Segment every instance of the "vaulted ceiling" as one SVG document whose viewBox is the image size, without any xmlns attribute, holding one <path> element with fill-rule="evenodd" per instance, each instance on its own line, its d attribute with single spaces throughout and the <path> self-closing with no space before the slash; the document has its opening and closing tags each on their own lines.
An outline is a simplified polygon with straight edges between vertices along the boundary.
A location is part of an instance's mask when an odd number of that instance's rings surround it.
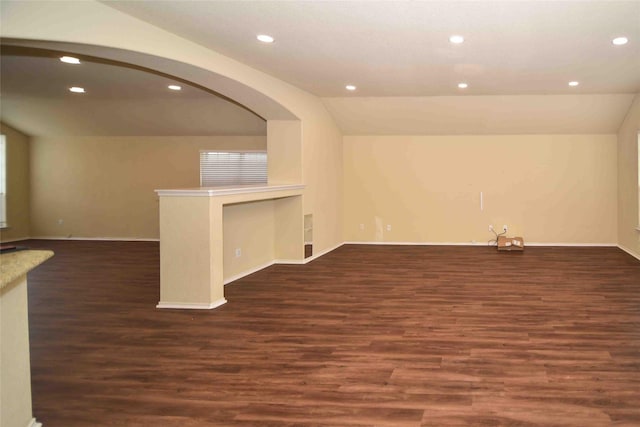
<svg viewBox="0 0 640 427">
<path fill-rule="evenodd" d="M 336 2 L 282 1 L 103 1 L 108 6 L 235 59 L 321 97 L 344 134 L 615 133 L 640 87 L 640 1 L 364 1 Z M 101 98 L 103 117 L 109 117 L 117 98 L 135 113 L 143 110 L 146 103 L 162 123 L 152 128 L 158 133 L 206 132 L 205 128 L 188 119 L 222 118 L 219 125 L 234 123 L 234 114 L 248 113 L 234 105 L 222 107 L 219 101 L 203 101 L 201 94 L 183 92 L 180 103 L 172 93 L 155 94 L 145 89 L 121 97 Z M 3 79 L 3 111 L 6 98 L 8 108 L 34 108 L 34 93 L 30 99 L 10 100 Z M 236 123 L 251 135 L 264 129 L 256 117 L 243 116 Z M 131 76 L 110 71 L 107 79 L 97 84 L 109 91 Z M 62 110 L 71 105 L 67 95 L 39 108 Z M 157 76 L 147 84 L 135 79 L 127 82 L 147 88 L 167 83 Z M 268 34 L 276 39 L 269 45 L 256 40 L 257 34 Z M 611 40 L 622 35 L 629 39 L 626 45 L 614 45 Z M 449 39 L 453 35 L 463 35 L 464 43 L 454 45 Z M 161 111 L 171 103 L 176 105 L 175 116 Z M 99 77 L 106 73 L 86 66 L 85 71 Z M 240 134 L 222 125 L 215 132 Z M 64 113 L 81 115 L 87 110 L 81 104 L 75 112 Z M 120 132 L 134 132 L 134 128 L 120 127 Z M 356 91 L 344 89 L 347 84 L 356 85 Z M 184 118 L 179 113 L 196 110 Z M 568 86 L 569 81 L 578 81 L 578 86 Z M 117 120 L 106 123 L 103 132 Z M 72 1 L 59 7 L 72 7 Z M 149 132 L 152 126 L 138 130 Z M 461 90 L 458 83 L 469 85 Z M 22 67 L 9 61 L 9 66 Z"/>
<path fill-rule="evenodd" d="M 216 95 L 167 76 L 103 61 L 93 62 L 83 58 L 80 64 L 74 65 L 61 62 L 54 52 L 31 49 L 24 50 L 4 47 L 0 63 L 1 113 L 3 122 L 32 136 L 70 135 L 85 136 L 152 136 L 261 135 L 266 135 L 266 124 L 264 120 L 243 108 Z M 68 89 L 73 86 L 85 87 L 86 93 L 72 93 Z M 172 84 L 181 86 L 181 90 L 174 91 L 167 88 Z"/>
</svg>

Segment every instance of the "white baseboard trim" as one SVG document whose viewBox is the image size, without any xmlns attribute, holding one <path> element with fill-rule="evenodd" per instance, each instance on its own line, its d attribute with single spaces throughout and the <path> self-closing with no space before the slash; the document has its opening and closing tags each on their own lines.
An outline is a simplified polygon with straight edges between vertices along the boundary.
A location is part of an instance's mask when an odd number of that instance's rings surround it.
<svg viewBox="0 0 640 427">
<path fill-rule="evenodd" d="M 617 247 L 618 245 L 614 243 L 555 243 L 557 242 L 551 243 L 530 242 L 525 242 L 525 246 L 544 247 Z"/>
<path fill-rule="evenodd" d="M 228 301 L 224 298 L 221 298 L 209 304 L 205 303 L 171 302 L 165 302 L 161 301 L 157 304 L 156 308 L 163 309 L 213 309 L 218 307 L 226 303 Z"/>
<path fill-rule="evenodd" d="M 83 241 L 132 241 L 155 242 L 159 242 L 159 238 L 143 238 L 121 237 L 77 237 L 55 236 L 39 236 L 35 237 L 31 237 L 28 239 L 39 240 L 60 240 Z"/>
<path fill-rule="evenodd" d="M 488 246 L 486 242 L 419 242 L 407 242 L 385 241 L 347 241 L 342 244 L 357 245 L 392 245 L 421 246 Z"/>
<path fill-rule="evenodd" d="M 274 265 L 275 261 L 271 261 L 273 262 L 268 262 L 264 264 L 251 269 L 230 277 L 226 279 L 224 279 L 223 285 L 227 285 L 237 280 L 249 275 L 257 272 L 263 269 L 271 266 Z"/>
<path fill-rule="evenodd" d="M 266 263 L 228 278 L 224 280 L 223 284 L 227 285 L 237 280 L 271 266 L 276 264 L 291 265 L 303 265 L 316 259 L 321 257 L 345 244 L 341 243 L 303 260 L 285 259 L 276 259 L 271 262 Z"/>
<path fill-rule="evenodd" d="M 490 246 L 485 242 L 437 242 L 346 242 L 343 244 L 362 245 L 398 245 L 421 246 L 481 246 L 485 247 Z M 542 247 L 618 247 L 618 245 L 614 243 L 556 243 L 558 242 L 551 243 L 529 242 L 525 242 L 525 247 L 529 246 Z"/>
<path fill-rule="evenodd" d="M 340 247 L 346 243 L 341 243 L 325 250 L 317 254 L 307 258 L 301 260 L 295 259 L 278 259 L 274 260 L 274 264 L 283 264 L 302 265 L 306 264 L 327 254 Z"/>
<path fill-rule="evenodd" d="M 37 422 L 35 418 L 32 418 L 28 423 L 26 427 L 42 427 L 42 423 Z"/>
<path fill-rule="evenodd" d="M 19 238 L 7 240 L 2 240 L 2 242 L 3 244 L 8 243 L 12 243 L 16 242 L 25 241 L 30 239 L 30 237 L 22 237 L 24 238 Z"/>
<path fill-rule="evenodd" d="M 306 264 L 327 254 L 337 249 L 345 244 L 346 243 L 342 242 L 319 253 L 311 256 L 312 257 L 306 258 L 304 259 L 303 264 Z"/>
<path fill-rule="evenodd" d="M 300 260 L 296 259 L 275 259 L 272 264 L 297 265 L 301 265 L 305 264 L 305 261 L 301 259 Z"/>
<path fill-rule="evenodd" d="M 617 245 L 617 247 L 635 258 L 639 260 L 640 260 L 640 256 L 629 249 L 621 245 Z"/>
</svg>

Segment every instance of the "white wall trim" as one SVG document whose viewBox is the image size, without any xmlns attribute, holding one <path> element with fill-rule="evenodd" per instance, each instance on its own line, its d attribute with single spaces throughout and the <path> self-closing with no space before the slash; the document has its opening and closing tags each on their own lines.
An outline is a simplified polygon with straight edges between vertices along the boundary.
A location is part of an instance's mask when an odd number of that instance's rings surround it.
<svg viewBox="0 0 640 427">
<path fill-rule="evenodd" d="M 271 266 L 276 264 L 291 265 L 303 265 L 316 259 L 321 257 L 334 250 L 342 246 L 345 243 L 341 243 L 303 260 L 298 260 L 276 259 L 271 262 L 266 263 L 225 279 L 223 283 L 227 285 L 237 280 Z"/>
<path fill-rule="evenodd" d="M 3 244 L 18 242 L 27 240 L 32 239 L 29 237 L 21 237 L 23 238 L 19 238 L 7 240 L 3 240 L 2 243 Z"/>
<path fill-rule="evenodd" d="M 305 260 L 291 259 L 275 259 L 272 264 L 284 264 L 297 265 L 301 265 L 305 264 Z"/>
<path fill-rule="evenodd" d="M 154 191 L 160 196 L 199 197 L 227 196 L 232 195 L 258 193 L 298 190 L 303 191 L 306 185 L 300 184 L 268 184 L 266 185 L 256 185 L 209 187 L 204 187 L 181 189 L 158 189 Z"/>
<path fill-rule="evenodd" d="M 133 241 L 156 242 L 160 242 L 159 238 L 144 238 L 122 237 L 81 237 L 49 236 L 34 236 L 27 239 L 40 240 L 62 240 L 85 241 Z"/>
<path fill-rule="evenodd" d="M 617 247 L 635 258 L 639 260 L 640 260 L 640 256 L 629 249 L 621 245 L 617 245 Z"/>
<path fill-rule="evenodd" d="M 362 245 L 402 245 L 425 246 L 478 246 L 485 247 L 490 246 L 485 242 L 474 242 L 476 243 L 468 242 L 381 242 L 376 241 L 372 242 L 346 242 L 343 244 Z M 529 242 L 525 242 L 525 246 L 548 247 L 618 247 L 618 245 L 614 243 L 567 243 L 555 242 L 551 243 Z"/>
<path fill-rule="evenodd" d="M 403 245 L 426 246 L 488 246 L 486 242 L 419 242 L 387 241 L 345 241 L 303 260 L 287 259 L 278 259 L 251 270 L 244 272 L 225 280 L 224 282 L 236 280 L 247 275 L 274 264 L 305 264 L 314 260 L 346 244 L 353 245 Z M 160 242 L 158 238 L 105 237 L 75 237 L 53 236 L 33 236 L 4 241 L 2 243 L 10 243 L 28 240 L 62 240 L 85 241 L 131 241 Z M 619 247 L 627 252 L 629 251 L 616 243 L 577 243 L 555 242 L 525 242 L 525 246 L 534 246 L 538 247 L 545 246 L 572 247 Z"/>
<path fill-rule="evenodd" d="M 342 244 L 355 245 L 399 245 L 422 246 L 488 246 L 486 242 L 419 242 L 412 242 L 390 241 L 347 241 Z"/>
<path fill-rule="evenodd" d="M 27 427 L 42 427 L 42 424 L 38 422 L 37 422 L 35 418 L 32 418 L 28 423 L 26 426 Z"/>
<path fill-rule="evenodd" d="M 618 245 L 614 243 L 545 243 L 533 242 L 529 243 L 525 242 L 525 246 L 544 247 L 617 247 Z"/>
<path fill-rule="evenodd" d="M 346 243 L 342 242 L 319 253 L 308 258 L 304 258 L 303 264 L 306 264 L 327 254 L 337 249 L 345 244 Z"/>
<path fill-rule="evenodd" d="M 257 272 L 263 269 L 271 266 L 274 265 L 275 261 L 272 261 L 250 269 L 230 277 L 225 279 L 224 280 L 223 285 L 227 285 L 231 283 L 244 277 Z"/>
<path fill-rule="evenodd" d="M 227 301 L 225 298 L 221 298 L 209 304 L 205 303 L 200 303 L 178 302 L 165 302 L 161 301 L 157 304 L 156 308 L 163 309 L 213 309 L 218 307 L 226 303 Z"/>
</svg>

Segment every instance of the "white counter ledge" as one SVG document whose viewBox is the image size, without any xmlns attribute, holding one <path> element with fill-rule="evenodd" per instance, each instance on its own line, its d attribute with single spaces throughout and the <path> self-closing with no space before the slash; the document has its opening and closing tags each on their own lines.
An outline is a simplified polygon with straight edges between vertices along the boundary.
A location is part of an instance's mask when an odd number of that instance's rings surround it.
<svg viewBox="0 0 640 427">
<path fill-rule="evenodd" d="M 154 191 L 160 196 L 177 196 L 204 197 L 225 196 L 256 193 L 262 193 L 286 191 L 301 191 L 306 187 L 302 184 L 269 184 L 265 185 L 224 186 L 218 187 L 201 187 L 178 189 L 159 189 Z"/>
<path fill-rule="evenodd" d="M 21 250 L 0 255 L 0 289 L 4 289 L 3 288 L 42 263 L 54 255 L 53 251 L 43 250 Z"/>
</svg>

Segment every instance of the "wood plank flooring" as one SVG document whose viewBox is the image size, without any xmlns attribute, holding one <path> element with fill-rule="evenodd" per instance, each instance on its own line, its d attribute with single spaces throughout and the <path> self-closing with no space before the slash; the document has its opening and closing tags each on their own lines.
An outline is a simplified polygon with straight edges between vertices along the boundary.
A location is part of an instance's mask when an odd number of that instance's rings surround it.
<svg viewBox="0 0 640 427">
<path fill-rule="evenodd" d="M 344 246 L 304 266 L 274 266 L 226 286 L 227 305 L 212 311 L 159 310 L 159 256 L 157 243 L 28 241 L 29 247 L 54 249 L 56 256 L 29 274 L 30 324 L 34 415 L 47 427 L 100 426 L 324 426 L 328 427 L 513 426 L 640 426 L 640 262 L 617 248 L 528 248 L 522 253 L 500 253 L 484 247 Z"/>
</svg>

